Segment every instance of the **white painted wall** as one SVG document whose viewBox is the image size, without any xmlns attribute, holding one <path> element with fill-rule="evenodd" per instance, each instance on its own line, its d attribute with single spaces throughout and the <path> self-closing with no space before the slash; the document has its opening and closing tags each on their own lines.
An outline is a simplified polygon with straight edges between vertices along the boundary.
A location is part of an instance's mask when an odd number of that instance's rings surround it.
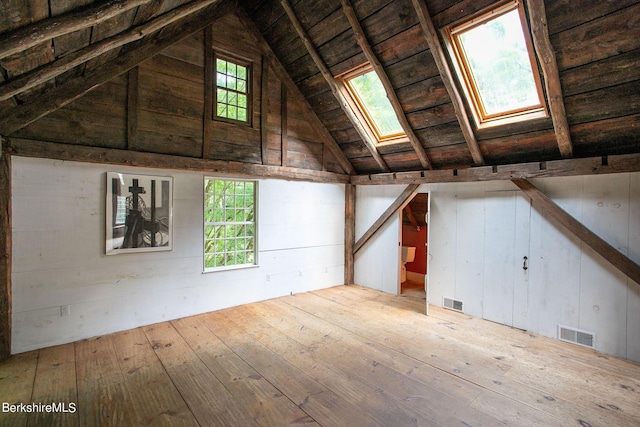
<svg viewBox="0 0 640 427">
<path fill-rule="evenodd" d="M 12 161 L 13 256 L 12 271 L 13 318 L 12 352 L 17 353 L 250 302 L 342 284 L 344 279 L 344 185 L 321 184 L 272 180 L 259 180 L 259 267 L 203 274 L 203 230 L 203 174 L 14 157 Z M 104 255 L 106 171 L 166 175 L 174 176 L 174 249 L 169 252 L 134 253 L 109 256 Z M 60 306 L 71 304 L 71 315 L 60 317 Z"/>
<path fill-rule="evenodd" d="M 619 272 L 568 232 L 545 213 L 533 206 L 530 211 L 529 242 L 528 294 L 519 296 L 527 304 L 526 317 L 520 319 L 529 331 L 556 338 L 558 324 L 593 332 L 596 336 L 596 347 L 599 351 L 640 362 L 640 286 Z M 517 189 L 510 181 L 477 183 L 424 185 L 417 191 L 424 192 L 431 191 L 430 252 L 429 272 L 430 278 L 429 303 L 441 306 L 443 296 L 463 300 L 466 314 L 483 317 L 483 285 L 485 277 L 484 251 L 502 242 L 488 242 L 485 238 L 485 207 L 488 202 L 495 209 L 498 197 L 493 198 L 490 193 Z M 640 263 L 640 173 L 594 176 L 538 179 L 533 182 L 557 203 L 592 230 L 635 261 Z M 357 192 L 357 206 L 367 206 L 382 199 L 388 207 L 405 186 L 369 187 Z M 361 261 L 391 256 L 398 241 L 373 238 L 356 260 L 356 272 L 368 267 Z M 398 266 L 385 264 L 376 271 L 377 276 L 360 274 L 358 284 L 395 293 L 395 285 L 380 282 L 394 274 Z M 370 221 L 369 215 L 362 219 L 362 211 L 356 210 L 357 230 Z M 396 224 L 387 224 L 386 234 L 394 236 Z M 523 256 L 518 255 L 518 264 Z"/>
<path fill-rule="evenodd" d="M 355 255 L 354 278 L 355 283 L 392 294 L 397 294 L 400 273 L 400 267 L 398 262 L 400 253 L 401 226 L 398 215 L 394 215 L 382 227 Z M 356 186 L 356 218 L 355 237 L 357 241 L 404 190 L 406 186 Z"/>
</svg>

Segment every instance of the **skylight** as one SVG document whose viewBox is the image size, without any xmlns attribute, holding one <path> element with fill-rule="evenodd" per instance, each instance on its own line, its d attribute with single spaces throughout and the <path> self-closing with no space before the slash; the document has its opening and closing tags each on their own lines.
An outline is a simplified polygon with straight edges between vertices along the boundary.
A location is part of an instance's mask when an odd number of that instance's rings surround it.
<svg viewBox="0 0 640 427">
<path fill-rule="evenodd" d="M 378 142 L 386 142 L 397 138 L 401 138 L 406 136 L 402 127 L 398 120 L 395 112 L 387 96 L 386 91 L 378 76 L 370 65 L 368 64 L 343 76 L 342 78 L 351 96 L 354 100 L 359 110 L 374 134 Z"/>
<path fill-rule="evenodd" d="M 494 125 L 547 116 L 541 84 L 531 44 L 526 32 L 523 28 L 527 28 L 523 10 L 519 1 L 511 1 L 472 20 L 450 27 L 447 32 L 458 75 L 461 81 L 479 127 Z"/>
</svg>

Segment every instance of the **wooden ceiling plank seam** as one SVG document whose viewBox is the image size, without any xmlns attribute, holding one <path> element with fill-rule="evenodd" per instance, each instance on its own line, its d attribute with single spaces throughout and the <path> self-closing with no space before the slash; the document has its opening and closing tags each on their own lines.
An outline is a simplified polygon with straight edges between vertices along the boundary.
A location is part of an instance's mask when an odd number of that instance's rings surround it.
<svg viewBox="0 0 640 427">
<path fill-rule="evenodd" d="M 348 20 L 355 35 L 356 40 L 365 54 L 369 62 L 380 79 L 386 92 L 397 118 L 401 125 L 412 147 L 419 159 L 423 169 L 432 169 L 431 163 L 425 150 L 408 121 L 407 116 L 400 103 L 394 88 L 390 80 L 386 71 L 377 57 L 368 41 L 351 3 L 349 0 L 342 0 L 342 4 L 343 10 Z"/>
<path fill-rule="evenodd" d="M 461 96 L 458 90 L 452 73 L 448 65 L 446 55 L 442 47 L 436 30 L 424 0 L 411 0 L 418 16 L 423 32 L 435 61 L 443 82 L 453 104 L 458 121 L 474 162 L 475 166 L 483 166 L 485 162 L 474 133 Z"/>
<path fill-rule="evenodd" d="M 513 179 L 512 182 L 527 196 L 531 199 L 533 206 L 544 211 L 552 217 L 583 242 L 606 260 L 617 269 L 639 285 L 640 285 L 640 266 L 616 248 L 607 242 L 579 221 L 557 204 L 528 180 L 524 179 Z"/>
<path fill-rule="evenodd" d="M 297 97 L 312 125 L 315 131 L 320 135 L 322 139 L 336 159 L 339 165 L 347 174 L 352 175 L 356 174 L 356 170 L 340 148 L 338 144 L 328 131 L 293 80 L 277 57 L 268 43 L 264 38 L 253 21 L 242 7 L 237 7 L 235 12 L 246 28 L 251 34 L 262 50 L 264 57 L 269 63 L 276 75 L 285 86 L 291 92 Z"/>
<path fill-rule="evenodd" d="M 294 11 L 287 0 L 281 0 L 280 2 L 295 29 L 313 60 L 330 87 L 334 95 L 338 101 L 343 111 L 356 129 L 378 165 L 382 171 L 389 172 L 391 171 L 382 157 L 378 152 L 374 142 L 368 134 L 364 126 L 352 110 L 344 94 L 346 90 L 340 84 L 334 77 L 320 56 L 306 32 L 299 21 Z"/>
<path fill-rule="evenodd" d="M 420 184 L 409 184 L 405 189 L 368 229 L 356 242 L 354 245 L 353 250 L 354 255 L 369 241 L 391 216 L 408 204 L 415 194 Z"/>
<path fill-rule="evenodd" d="M 220 0 L 197 0 L 172 10 L 154 19 L 136 27 L 126 30 L 116 35 L 102 40 L 70 54 L 64 56 L 46 65 L 13 80 L 0 84 L 0 101 L 8 99 L 29 89 L 56 77 L 86 62 L 112 50 L 141 39 L 160 30 L 170 24 L 202 9 Z"/>
<path fill-rule="evenodd" d="M 0 134 L 9 136 L 14 132 L 27 126 L 35 121 L 68 104 L 115 77 L 128 71 L 143 62 L 151 58 L 173 44 L 199 31 L 230 10 L 230 0 L 204 0 L 214 2 L 191 18 L 188 18 L 186 23 L 170 32 L 161 34 L 158 38 L 147 40 L 135 49 L 113 59 L 103 66 L 91 71 L 83 76 L 76 77 L 53 89 L 43 96 L 12 108 L 0 122 Z"/>
<path fill-rule="evenodd" d="M 50 158 L 51 159 L 150 168 L 155 168 L 171 170 L 184 170 L 202 172 L 228 174 L 250 177 L 283 179 L 313 182 L 346 184 L 349 180 L 349 176 L 345 174 L 292 167 L 286 167 L 248 163 L 236 161 L 206 159 L 195 157 L 188 157 L 177 155 L 130 151 L 125 149 L 94 147 L 82 145 L 60 143 L 12 137 L 7 137 L 7 154 L 25 157 Z"/>
<path fill-rule="evenodd" d="M 562 158 L 569 158 L 573 156 L 573 150 L 569 126 L 565 108 L 561 83 L 556 57 L 550 41 L 546 14 L 543 0 L 526 0 L 530 16 L 530 23 L 534 47 L 537 53 L 543 73 L 545 86 L 551 115 L 556 135 L 558 145 Z"/>
<path fill-rule="evenodd" d="M 95 25 L 134 8 L 147 3 L 152 0 L 111 0 L 88 8 L 70 12 L 61 16 L 52 17 L 18 29 L 8 34 L 4 34 L 0 42 L 0 59 L 20 52 L 37 45 L 47 40 Z"/>
<path fill-rule="evenodd" d="M 418 171 L 374 174 L 351 176 L 351 184 L 358 185 L 430 184 L 437 183 L 456 183 L 521 179 L 591 175 L 640 172 L 640 153 L 554 160 L 539 162 L 519 163 L 494 166 L 484 166 L 456 169 L 442 169 L 426 171 Z"/>
</svg>

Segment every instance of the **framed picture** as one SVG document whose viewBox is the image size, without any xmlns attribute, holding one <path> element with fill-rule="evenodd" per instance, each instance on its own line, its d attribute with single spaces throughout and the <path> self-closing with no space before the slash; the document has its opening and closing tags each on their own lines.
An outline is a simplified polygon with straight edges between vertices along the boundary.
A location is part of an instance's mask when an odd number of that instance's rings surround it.
<svg viewBox="0 0 640 427">
<path fill-rule="evenodd" d="M 155 176 L 107 172 L 106 213 L 106 255 L 135 252 L 164 251 L 172 250 L 172 197 L 173 177 Z"/>
</svg>

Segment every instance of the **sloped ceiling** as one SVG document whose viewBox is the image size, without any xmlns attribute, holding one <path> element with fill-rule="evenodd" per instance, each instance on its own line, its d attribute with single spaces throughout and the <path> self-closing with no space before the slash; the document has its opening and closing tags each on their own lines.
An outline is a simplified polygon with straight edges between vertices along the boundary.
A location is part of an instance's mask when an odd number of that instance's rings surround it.
<svg viewBox="0 0 640 427">
<path fill-rule="evenodd" d="M 235 3 L 224 0 L 114 0 L 93 2 L 89 0 L 2 0 L 0 7 L 0 134 L 6 136 L 72 100 L 68 94 L 70 84 L 90 75 L 98 86 L 97 70 L 119 57 L 123 73 L 148 57 L 143 54 L 153 46 L 169 45 L 189 25 L 197 26 L 234 7 L 240 7 L 256 27 L 357 174 L 467 168 L 482 165 L 498 165 L 640 152 L 640 1 L 620 0 L 616 2 L 559 0 L 526 0 L 533 30 L 539 29 L 537 46 L 543 54 L 546 39 L 553 63 L 539 63 L 548 85 L 556 83 L 557 105 L 561 105 L 568 129 L 563 128 L 562 116 L 479 130 L 468 119 L 467 105 L 456 100 L 457 83 L 445 74 L 438 58 L 443 48 L 439 30 L 496 2 L 492 0 L 250 0 Z M 360 135 L 322 74 L 322 66 L 335 76 L 362 64 L 369 58 L 355 36 L 359 30 L 348 20 L 347 8 L 353 12 L 369 46 L 389 80 L 417 141 L 371 147 Z"/>
</svg>

